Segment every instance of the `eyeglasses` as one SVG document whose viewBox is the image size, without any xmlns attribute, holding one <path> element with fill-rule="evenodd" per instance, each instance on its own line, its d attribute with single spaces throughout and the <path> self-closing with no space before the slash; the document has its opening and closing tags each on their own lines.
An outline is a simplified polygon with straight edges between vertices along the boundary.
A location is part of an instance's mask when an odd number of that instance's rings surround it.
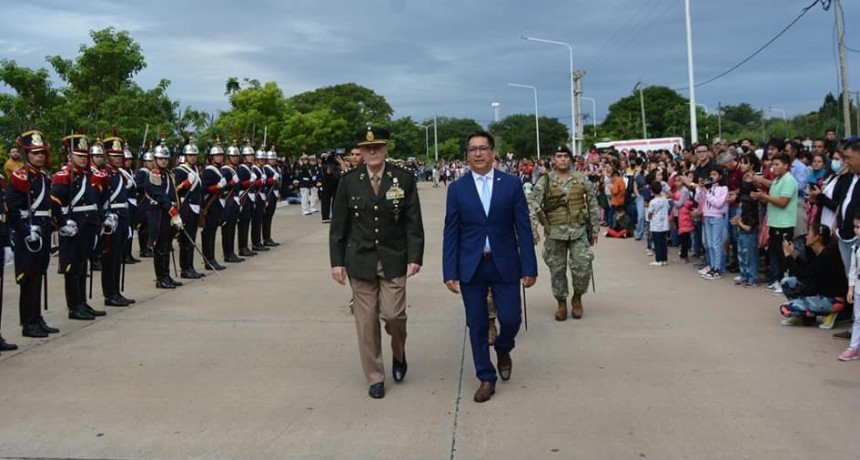
<svg viewBox="0 0 860 460">
<path fill-rule="evenodd" d="M 485 153 L 490 151 L 493 149 L 489 146 L 487 145 L 484 145 L 480 146 L 472 146 L 468 148 L 468 152 L 471 153 Z"/>
</svg>

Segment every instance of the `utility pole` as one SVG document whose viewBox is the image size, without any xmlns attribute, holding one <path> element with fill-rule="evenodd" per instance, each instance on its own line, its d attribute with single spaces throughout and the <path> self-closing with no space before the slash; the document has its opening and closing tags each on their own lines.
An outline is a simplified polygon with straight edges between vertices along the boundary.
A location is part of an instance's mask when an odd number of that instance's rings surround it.
<svg viewBox="0 0 860 460">
<path fill-rule="evenodd" d="M 634 91 L 638 89 L 639 91 L 640 101 L 641 117 L 642 125 L 643 139 L 648 139 L 647 132 L 647 128 L 645 114 L 644 96 L 643 93 L 642 83 L 641 81 L 636 84 Z"/>
<path fill-rule="evenodd" d="M 850 116 L 850 106 L 849 79 L 845 49 L 844 34 L 844 20 L 841 0 L 834 0 L 836 28 L 841 81 L 841 90 L 843 114 L 844 131 L 844 137 L 850 136 L 852 130 Z"/>
<path fill-rule="evenodd" d="M 577 115 L 574 125 L 575 133 L 574 138 L 576 143 L 574 150 L 577 154 L 582 154 L 582 143 L 583 135 L 582 120 L 581 113 L 582 115 L 581 104 L 583 91 L 582 88 L 582 78 L 586 75 L 586 71 L 578 70 L 573 73 L 574 85 L 574 98 L 575 112 Z"/>
<path fill-rule="evenodd" d="M 696 102 L 695 85 L 693 61 L 692 33 L 690 0 L 685 0 L 686 24 L 687 49 L 688 67 L 689 93 L 690 105 L 689 109 L 691 129 L 691 142 L 694 144 L 698 143 L 698 130 L 697 123 Z"/>
<path fill-rule="evenodd" d="M 856 91 L 858 92 L 855 92 L 856 98 L 855 107 L 855 111 L 857 122 L 857 133 L 860 134 L 860 91 Z"/>
<path fill-rule="evenodd" d="M 718 102 L 717 110 L 718 118 L 718 135 L 721 140 L 722 138 L 722 111 L 721 102 Z"/>
</svg>

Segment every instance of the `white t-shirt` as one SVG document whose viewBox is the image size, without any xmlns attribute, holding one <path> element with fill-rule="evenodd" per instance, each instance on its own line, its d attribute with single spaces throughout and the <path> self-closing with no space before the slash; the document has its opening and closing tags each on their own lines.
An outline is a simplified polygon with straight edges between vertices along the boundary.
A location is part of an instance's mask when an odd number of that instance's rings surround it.
<svg viewBox="0 0 860 460">
<path fill-rule="evenodd" d="M 650 232 L 665 232 L 669 231 L 669 223 L 668 214 L 670 209 L 669 200 L 662 196 L 658 196 L 650 201 L 648 207 L 647 212 L 650 216 Z"/>
</svg>

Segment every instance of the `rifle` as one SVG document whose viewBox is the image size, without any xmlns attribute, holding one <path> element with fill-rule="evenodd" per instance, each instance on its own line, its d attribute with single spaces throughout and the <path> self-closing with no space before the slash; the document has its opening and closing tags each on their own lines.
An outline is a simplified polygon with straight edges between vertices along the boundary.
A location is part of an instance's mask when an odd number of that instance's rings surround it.
<svg viewBox="0 0 860 460">
<path fill-rule="evenodd" d="M 594 244 L 594 240 L 592 230 L 591 214 L 590 209 L 587 193 L 587 189 L 584 189 L 583 194 L 583 199 L 585 204 L 586 210 L 586 219 L 585 226 L 587 239 L 590 246 Z M 593 257 L 589 262 L 593 292 L 596 292 L 595 277 L 593 266 Z"/>
<path fill-rule="evenodd" d="M 144 150 L 146 145 L 146 141 L 148 136 L 148 124 L 146 124 L 143 139 L 139 153 L 139 154 L 135 161 L 135 171 L 140 168 L 140 163 L 142 155 L 145 153 Z"/>
</svg>

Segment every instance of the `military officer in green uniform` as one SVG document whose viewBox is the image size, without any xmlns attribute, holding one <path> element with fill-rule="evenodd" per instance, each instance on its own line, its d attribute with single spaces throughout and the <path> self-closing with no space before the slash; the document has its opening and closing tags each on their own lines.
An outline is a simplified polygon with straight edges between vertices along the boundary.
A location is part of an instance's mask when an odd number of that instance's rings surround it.
<svg viewBox="0 0 860 460">
<path fill-rule="evenodd" d="M 396 383 L 402 381 L 407 371 L 405 352 L 406 330 L 406 279 L 418 273 L 423 262 L 424 233 L 417 187 L 412 174 L 386 161 L 389 133 L 385 129 L 368 127 L 359 134 L 358 146 L 365 162 L 342 176 L 335 199 L 330 230 L 330 257 L 332 278 L 340 284 L 346 284 L 348 274 L 354 300 L 354 313 L 362 367 L 369 385 L 369 395 L 376 399 L 384 397 L 385 372 L 382 357 L 380 319 L 385 322 L 385 330 L 390 335 L 393 359 L 392 374 Z"/>
<path fill-rule="evenodd" d="M 555 319 L 563 322 L 567 317 L 567 297 L 569 293 L 566 273 L 569 265 L 572 279 L 573 293 L 571 300 L 571 318 L 580 319 L 583 314 L 582 296 L 586 293 L 592 274 L 593 253 L 590 246 L 596 245 L 600 228 L 599 208 L 593 186 L 584 174 L 572 168 L 572 154 L 566 146 L 556 148 L 553 158 L 553 170 L 539 178 L 528 198 L 532 228 L 535 244 L 539 243 L 538 223 L 544 227 L 545 239 L 543 257 L 551 273 L 552 292 L 558 303 Z"/>
</svg>

